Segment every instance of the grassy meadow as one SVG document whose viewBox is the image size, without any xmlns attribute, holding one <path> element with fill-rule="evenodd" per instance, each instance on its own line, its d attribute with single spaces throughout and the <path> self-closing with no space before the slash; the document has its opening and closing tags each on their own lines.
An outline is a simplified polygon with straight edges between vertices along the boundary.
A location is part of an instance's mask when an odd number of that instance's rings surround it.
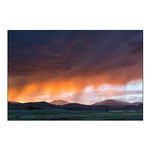
<svg viewBox="0 0 150 150">
<path fill-rule="evenodd" d="M 111 111 L 107 112 L 101 111 L 92 111 L 74 110 L 66 110 L 54 108 L 53 109 L 49 109 L 33 110 L 8 110 L 8 120 L 143 120 L 143 112 L 141 111 Z"/>
</svg>

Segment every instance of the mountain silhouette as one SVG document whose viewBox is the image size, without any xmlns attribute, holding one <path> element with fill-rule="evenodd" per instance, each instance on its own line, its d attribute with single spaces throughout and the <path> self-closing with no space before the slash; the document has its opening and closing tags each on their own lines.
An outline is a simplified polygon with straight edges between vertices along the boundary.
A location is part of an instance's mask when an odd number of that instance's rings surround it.
<svg viewBox="0 0 150 150">
<path fill-rule="evenodd" d="M 36 102 L 22 103 L 18 103 L 8 102 L 8 109 L 10 110 L 14 109 L 19 110 L 17 109 L 29 110 L 33 110 L 48 109 L 52 109 L 75 110 L 84 110 L 91 111 L 89 110 L 103 111 L 107 109 L 112 110 L 142 110 L 143 108 L 143 103 L 141 102 L 130 103 L 123 101 L 116 100 L 112 99 L 108 99 L 108 100 L 101 101 L 91 105 L 87 105 L 76 103 L 70 103 L 66 101 L 60 100 L 56 100 L 50 103 L 44 102 Z"/>
<path fill-rule="evenodd" d="M 64 105 L 69 104 L 69 102 L 62 100 L 55 100 L 51 102 L 50 103 L 50 104 L 57 105 Z"/>
<path fill-rule="evenodd" d="M 135 102 L 131 104 L 135 105 L 139 105 L 144 103 L 141 102 Z"/>
<path fill-rule="evenodd" d="M 130 105 L 132 104 L 124 101 L 122 101 L 113 99 L 109 99 L 107 100 L 106 100 L 99 102 L 94 103 L 93 105 L 103 105 L 115 107 L 120 107 Z"/>
</svg>

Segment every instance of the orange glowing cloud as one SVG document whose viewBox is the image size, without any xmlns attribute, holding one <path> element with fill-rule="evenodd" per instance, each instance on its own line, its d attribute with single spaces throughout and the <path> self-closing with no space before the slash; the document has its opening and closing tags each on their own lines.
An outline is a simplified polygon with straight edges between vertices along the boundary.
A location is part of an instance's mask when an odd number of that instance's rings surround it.
<svg viewBox="0 0 150 150">
<path fill-rule="evenodd" d="M 139 76 L 134 76 L 134 78 L 126 78 L 126 75 L 122 75 L 120 72 L 120 78 L 113 77 L 115 76 L 113 75 L 107 74 L 88 77 L 89 76 L 83 77 L 73 77 L 69 79 L 63 78 L 56 78 L 51 80 L 47 80 L 42 82 L 33 82 L 24 86 L 19 87 L 15 86 L 16 87 L 10 87 L 8 90 L 8 97 L 9 101 L 18 101 L 22 102 L 33 101 L 42 101 L 46 99 L 44 96 L 48 96 L 49 100 L 55 98 L 53 97 L 57 98 L 57 95 L 61 95 L 64 93 L 68 93 L 68 94 L 72 92 L 75 93 L 79 93 L 85 89 L 85 88 L 90 86 L 92 85 L 94 89 L 98 88 L 100 85 L 105 84 L 122 85 L 126 84 L 133 79 L 139 79 L 139 78 L 143 79 Z M 44 98 L 38 99 L 30 99 L 28 98 L 34 97 L 34 98 L 40 95 Z M 134 73 L 134 68 L 133 71 Z"/>
<path fill-rule="evenodd" d="M 130 82 L 130 81 L 139 79 L 142 80 L 143 76 L 143 35 L 142 31 L 9 31 L 8 52 L 8 101 L 17 101 L 21 102 L 49 100 L 66 97 L 72 93 L 77 94 L 83 92 L 85 88 L 92 85 L 94 89 L 98 88 L 101 84 L 124 85 Z"/>
</svg>

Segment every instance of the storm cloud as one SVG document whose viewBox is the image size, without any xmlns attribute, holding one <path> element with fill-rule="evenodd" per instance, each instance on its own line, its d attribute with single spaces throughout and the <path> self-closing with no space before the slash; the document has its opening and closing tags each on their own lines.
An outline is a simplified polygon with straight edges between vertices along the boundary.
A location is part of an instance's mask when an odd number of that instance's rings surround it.
<svg viewBox="0 0 150 150">
<path fill-rule="evenodd" d="M 94 31 L 96 30 L 72 30 L 74 31 L 69 30 L 33 31 L 35 30 L 27 31 L 17 31 L 9 30 L 8 33 L 8 68 L 9 88 L 17 88 L 19 92 L 26 86 L 32 83 L 38 85 L 36 89 L 39 92 L 43 84 L 49 85 L 50 86 L 56 84 L 54 90 L 58 89 L 61 91 L 65 91 L 64 84 L 68 89 L 72 88 L 75 90 L 79 90 L 91 85 L 98 86 L 104 83 L 113 84 L 126 84 L 133 80 L 142 79 L 143 71 L 143 31 L 139 30 L 109 30 L 105 31 L 101 30 Z"/>
</svg>

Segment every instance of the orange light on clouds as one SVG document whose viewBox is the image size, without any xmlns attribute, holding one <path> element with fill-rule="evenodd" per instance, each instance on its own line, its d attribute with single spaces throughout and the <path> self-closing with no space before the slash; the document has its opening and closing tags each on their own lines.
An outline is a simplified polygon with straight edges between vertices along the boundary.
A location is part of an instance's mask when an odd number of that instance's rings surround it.
<svg viewBox="0 0 150 150">
<path fill-rule="evenodd" d="M 9 101 L 20 102 L 24 103 L 25 102 L 30 102 L 47 101 L 51 101 L 57 99 L 61 99 L 65 100 L 67 99 L 71 100 L 67 97 L 70 97 L 78 93 L 90 93 L 99 91 L 103 92 L 103 95 L 110 95 L 116 94 L 117 90 L 118 92 L 121 86 L 125 85 L 125 82 L 120 80 L 119 81 L 117 85 L 117 80 L 113 80 L 112 83 L 114 84 L 107 84 L 108 81 L 110 83 L 109 79 L 106 75 L 105 77 L 101 76 L 96 76 L 98 77 L 84 78 L 78 78 L 80 77 L 73 78 L 66 80 L 60 79 L 50 80 L 46 82 L 34 83 L 26 85 L 25 86 L 21 88 L 13 87 L 9 87 L 8 92 L 8 99 Z M 103 86 L 106 84 L 108 86 Z M 102 86 L 101 87 L 101 88 L 98 87 Z M 100 98 L 98 95 L 97 98 L 99 97 Z"/>
</svg>

